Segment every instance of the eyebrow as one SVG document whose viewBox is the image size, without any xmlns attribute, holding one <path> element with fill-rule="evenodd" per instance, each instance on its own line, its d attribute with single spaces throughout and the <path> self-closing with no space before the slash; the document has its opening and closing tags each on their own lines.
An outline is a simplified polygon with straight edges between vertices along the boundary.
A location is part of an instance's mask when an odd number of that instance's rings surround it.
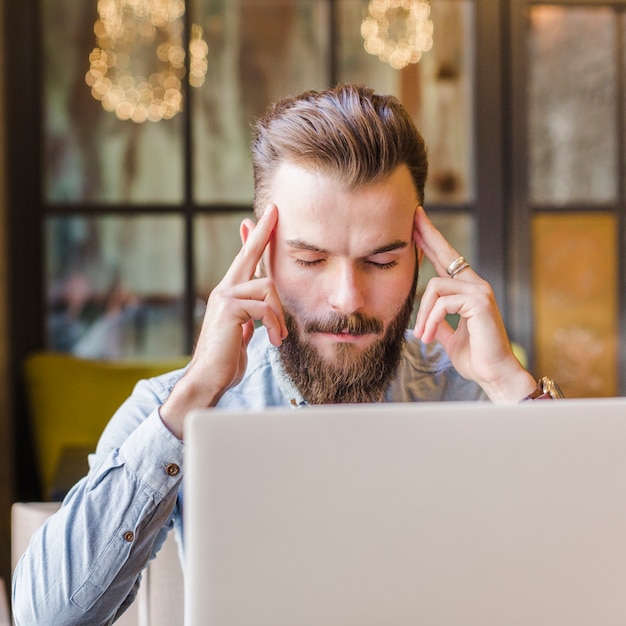
<svg viewBox="0 0 626 626">
<path fill-rule="evenodd" d="M 377 255 L 402 249 L 408 247 L 408 242 L 399 240 L 398 240 L 374 249 L 365 254 L 362 258 L 366 258 Z M 322 254 L 330 254 L 329 251 L 299 239 L 286 240 L 286 245 L 294 249 L 315 252 Z"/>
</svg>

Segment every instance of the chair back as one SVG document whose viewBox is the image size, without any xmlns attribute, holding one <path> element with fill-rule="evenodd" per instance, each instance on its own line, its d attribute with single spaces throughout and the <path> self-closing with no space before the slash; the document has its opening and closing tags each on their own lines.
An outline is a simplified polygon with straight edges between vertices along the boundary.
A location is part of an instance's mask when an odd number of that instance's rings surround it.
<svg viewBox="0 0 626 626">
<path fill-rule="evenodd" d="M 170 532 L 166 541 L 155 559 L 151 561 L 143 574 L 141 585 L 136 600 L 118 620 L 115 626 L 184 626 L 184 587 L 182 570 L 174 532 Z M 60 507 L 60 503 L 50 502 L 30 502 L 26 503 L 14 503 L 12 507 L 11 546 L 12 572 L 26 549 L 34 532 Z"/>
<path fill-rule="evenodd" d="M 66 354 L 45 351 L 29 354 L 24 363 L 24 379 L 38 468 L 42 486 L 42 499 L 62 499 L 64 495 L 54 484 L 55 476 L 64 475 L 64 483 L 77 481 L 86 469 L 86 453 L 94 451 L 100 435 L 115 411 L 130 394 L 135 385 L 140 379 L 152 377 L 182 367 L 188 362 L 188 358 L 182 357 L 156 361 L 106 361 L 86 359 Z M 82 460 L 79 475 L 66 477 L 59 463 L 64 456 L 71 458 L 74 449 Z M 69 465 L 78 466 L 75 461 Z"/>
</svg>

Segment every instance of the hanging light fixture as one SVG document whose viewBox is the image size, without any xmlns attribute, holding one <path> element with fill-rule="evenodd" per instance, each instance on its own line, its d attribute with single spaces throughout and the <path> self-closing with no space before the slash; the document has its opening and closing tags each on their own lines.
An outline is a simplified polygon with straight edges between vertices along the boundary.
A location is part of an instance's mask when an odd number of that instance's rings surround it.
<svg viewBox="0 0 626 626">
<path fill-rule="evenodd" d="M 99 17 L 94 26 L 96 45 L 89 56 L 90 68 L 85 77 L 94 98 L 100 101 L 105 110 L 113 112 L 120 119 L 140 123 L 171 118 L 182 110 L 182 80 L 186 74 L 184 49 L 182 41 L 185 0 L 99 0 L 97 6 Z M 190 63 L 190 84 L 196 88 L 203 83 L 207 67 L 208 46 L 203 38 L 202 28 L 193 24 L 189 43 Z"/>
<path fill-rule="evenodd" d="M 368 8 L 368 15 L 361 24 L 361 33 L 364 40 L 364 47 L 367 52 L 378 57 L 383 61 L 389 63 L 394 69 L 401 69 L 411 63 L 417 63 L 421 59 L 422 53 L 430 50 L 433 44 L 433 24 L 430 18 L 430 5 L 428 0 L 370 0 Z"/>
</svg>

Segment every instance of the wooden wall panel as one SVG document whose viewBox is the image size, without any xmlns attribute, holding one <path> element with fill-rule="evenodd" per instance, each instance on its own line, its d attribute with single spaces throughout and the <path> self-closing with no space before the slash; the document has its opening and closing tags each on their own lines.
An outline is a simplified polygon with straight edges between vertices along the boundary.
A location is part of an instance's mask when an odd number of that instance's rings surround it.
<svg viewBox="0 0 626 626">
<path fill-rule="evenodd" d="M 539 214 L 532 219 L 533 238 L 532 279 L 534 304 L 536 375 L 552 375 L 560 384 L 568 397 L 599 397 L 617 395 L 618 385 L 618 225 L 614 214 L 595 213 Z"/>
</svg>

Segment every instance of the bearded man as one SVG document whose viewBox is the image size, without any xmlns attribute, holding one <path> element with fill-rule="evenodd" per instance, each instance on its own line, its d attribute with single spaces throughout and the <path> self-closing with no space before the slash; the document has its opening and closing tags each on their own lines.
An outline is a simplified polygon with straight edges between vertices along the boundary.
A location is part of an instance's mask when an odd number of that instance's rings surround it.
<svg viewBox="0 0 626 626">
<path fill-rule="evenodd" d="M 469 401 L 513 402 L 535 394 L 536 382 L 513 355 L 491 287 L 481 278 L 433 226 L 423 210 L 427 163 L 425 142 L 398 100 L 352 84 L 320 92 L 309 92 L 277 102 L 259 119 L 252 148 L 255 179 L 254 218 L 243 220 L 240 231 L 243 245 L 224 277 L 209 297 L 202 328 L 188 367 L 139 384 L 112 419 L 101 438 L 88 475 L 78 483 L 26 553 L 15 573 L 14 609 L 19 624 L 107 624 L 133 601 L 142 570 L 173 527 L 182 534 L 184 422 L 188 413 L 196 408 L 255 409 L 278 406 L 297 408 L 320 403 Z M 421 300 L 413 329 L 407 329 L 412 311 L 420 261 L 426 254 L 439 275 L 429 281 Z M 455 313 L 461 318 L 457 328 L 450 328 L 445 316 Z M 122 533 L 126 528 L 141 529 L 135 533 Z"/>
</svg>

